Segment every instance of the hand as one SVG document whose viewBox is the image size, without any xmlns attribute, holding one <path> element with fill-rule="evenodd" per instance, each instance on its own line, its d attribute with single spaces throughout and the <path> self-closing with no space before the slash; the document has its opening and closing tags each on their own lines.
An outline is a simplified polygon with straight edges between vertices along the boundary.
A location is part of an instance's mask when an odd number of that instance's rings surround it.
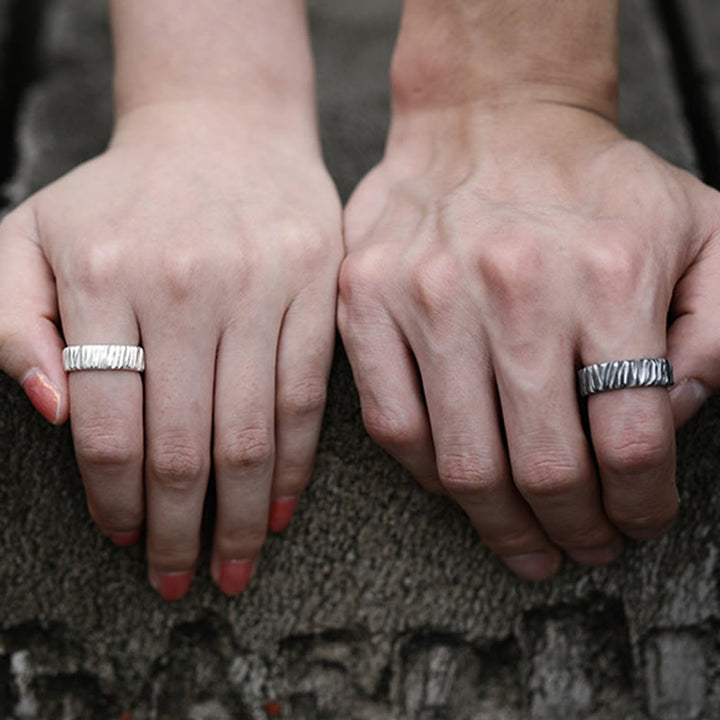
<svg viewBox="0 0 720 720">
<path fill-rule="evenodd" d="M 198 554 L 201 516 L 210 468 L 214 466 L 217 489 L 217 513 L 211 575 L 226 593 L 235 594 L 245 588 L 268 530 L 284 529 L 297 499 L 309 479 L 320 426 L 334 339 L 335 287 L 342 250 L 339 201 L 311 133 L 279 131 L 267 122 L 248 128 L 239 119 L 242 109 L 190 103 L 139 107 L 122 116 L 109 150 L 26 201 L 0 225 L 0 367 L 22 383 L 38 408 L 51 422 L 62 423 L 72 408 L 72 432 L 91 514 L 103 532 L 120 545 L 136 541 L 145 522 L 150 580 L 165 598 L 179 598 L 187 591 Z M 58 320 L 67 344 L 143 344 L 147 367 L 144 377 L 132 372 L 86 371 L 64 376 Z"/>
<path fill-rule="evenodd" d="M 544 579 L 558 571 L 562 549 L 581 564 L 597 565 L 612 561 L 621 550 L 621 532 L 636 538 L 655 538 L 667 531 L 676 513 L 674 426 L 685 422 L 720 383 L 720 194 L 625 138 L 601 115 L 558 103 L 523 101 L 490 107 L 468 102 L 395 114 L 384 159 L 359 186 L 346 209 L 346 257 L 340 275 L 339 326 L 355 376 L 368 433 L 430 489 L 447 491 L 463 508 L 486 543 L 521 578 Z M 582 366 L 602 361 L 665 356 L 674 364 L 677 386 L 669 393 L 663 388 L 626 389 L 578 399 L 575 371 Z"/>
</svg>

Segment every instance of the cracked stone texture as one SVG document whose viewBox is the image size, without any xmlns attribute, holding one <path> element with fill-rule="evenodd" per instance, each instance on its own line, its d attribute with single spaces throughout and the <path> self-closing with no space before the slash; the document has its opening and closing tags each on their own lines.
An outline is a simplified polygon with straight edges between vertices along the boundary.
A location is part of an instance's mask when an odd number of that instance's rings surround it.
<svg viewBox="0 0 720 720">
<path fill-rule="evenodd" d="M 252 587 L 239 599 L 226 599 L 214 589 L 207 572 L 212 508 L 207 509 L 204 553 L 189 597 L 175 605 L 162 602 L 146 584 L 142 549 L 119 550 L 99 535 L 88 518 L 67 428 L 48 428 L 9 379 L 0 378 L 0 547 L 0 719 L 80 718 L 257 720 L 273 716 L 303 720 L 350 718 L 360 720 L 550 720 L 663 720 L 720 718 L 720 622 L 717 532 L 720 497 L 714 490 L 720 455 L 720 403 L 714 401 L 679 437 L 678 475 L 683 508 L 676 528 L 667 538 L 652 544 L 629 543 L 621 560 L 611 567 L 589 571 L 567 563 L 556 580 L 532 586 L 513 579 L 481 544 L 460 512 L 445 500 L 425 494 L 365 435 L 347 361 L 338 349 L 315 475 L 289 531 L 269 540 Z M 72 0 L 51 0 L 41 41 L 39 78 L 25 97 L 18 134 L 21 161 L 10 191 L 17 201 L 104 147 L 111 127 L 109 80 L 111 65 L 103 4 Z M 317 53 L 322 125 L 327 159 L 344 197 L 381 154 L 388 107 L 386 70 L 399 11 L 399 0 L 312 0 L 311 16 Z M 622 127 L 672 161 L 693 169 L 695 160 L 670 72 L 671 59 L 649 0 L 625 0 Z"/>
</svg>

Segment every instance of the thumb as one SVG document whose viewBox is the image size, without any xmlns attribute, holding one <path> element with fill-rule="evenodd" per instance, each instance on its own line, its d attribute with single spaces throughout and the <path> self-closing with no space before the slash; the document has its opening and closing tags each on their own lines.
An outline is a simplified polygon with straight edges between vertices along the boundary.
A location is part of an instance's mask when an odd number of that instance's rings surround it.
<svg viewBox="0 0 720 720">
<path fill-rule="evenodd" d="M 34 212 L 28 202 L 5 217 L 0 225 L 0 369 L 20 383 L 34 406 L 46 419 L 55 424 L 63 423 L 68 418 L 69 410 L 67 377 L 62 365 L 62 350 L 65 345 L 57 329 L 58 314 L 54 277 L 40 246 Z"/>
<path fill-rule="evenodd" d="M 676 384 L 669 393 L 676 428 L 680 427 L 693 417 L 712 394 L 720 389 L 720 230 L 704 247 L 700 254 L 676 287 L 673 305 L 674 320 L 668 330 L 668 356 L 673 366 Z"/>
</svg>

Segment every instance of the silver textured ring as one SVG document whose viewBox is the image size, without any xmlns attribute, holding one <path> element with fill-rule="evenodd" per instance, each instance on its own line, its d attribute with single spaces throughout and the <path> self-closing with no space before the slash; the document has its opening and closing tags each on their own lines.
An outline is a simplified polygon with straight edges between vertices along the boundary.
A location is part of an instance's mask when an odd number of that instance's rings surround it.
<svg viewBox="0 0 720 720">
<path fill-rule="evenodd" d="M 578 383 L 580 395 L 584 397 L 591 394 L 613 390 L 641 387 L 648 387 L 655 386 L 668 387 L 674 385 L 673 370 L 670 361 L 664 358 L 651 358 L 608 362 L 586 366 L 578 371 Z"/>
<path fill-rule="evenodd" d="M 140 346 L 117 345 L 79 345 L 66 347 L 62 354 L 63 366 L 66 372 L 89 370 L 125 370 L 139 372 L 145 371 L 144 351 Z"/>
</svg>

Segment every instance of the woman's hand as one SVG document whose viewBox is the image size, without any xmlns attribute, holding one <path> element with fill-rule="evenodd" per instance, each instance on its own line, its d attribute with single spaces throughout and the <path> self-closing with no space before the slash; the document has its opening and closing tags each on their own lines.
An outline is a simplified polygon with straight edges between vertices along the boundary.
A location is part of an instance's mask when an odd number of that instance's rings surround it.
<svg viewBox="0 0 720 720">
<path fill-rule="evenodd" d="M 72 410 L 72 432 L 91 514 L 103 532 L 120 545 L 136 541 L 145 523 L 150 582 L 168 599 L 182 597 L 189 586 L 199 549 L 201 515 L 210 469 L 215 468 L 218 506 L 211 574 L 224 592 L 234 595 L 246 586 L 268 529 L 283 530 L 310 475 L 320 426 L 334 338 L 336 279 L 342 252 L 339 200 L 321 159 L 315 135 L 304 130 L 293 133 L 284 123 L 238 121 L 244 109 L 190 101 L 135 107 L 121 117 L 109 150 L 29 199 L 0 225 L 0 367 L 22 383 L 36 406 L 51 422 L 62 423 Z M 84 371 L 65 376 L 60 362 L 63 344 L 142 344 L 148 366 L 143 376 L 130 372 Z"/>
<path fill-rule="evenodd" d="M 603 114 L 556 102 L 521 97 L 515 102 L 419 102 L 413 108 L 411 87 L 404 104 L 396 109 L 385 158 L 360 185 L 346 210 L 346 257 L 340 275 L 339 327 L 352 365 L 368 432 L 430 489 L 447 491 L 464 509 L 484 540 L 516 574 L 528 579 L 545 579 L 558 570 L 562 549 L 581 564 L 596 565 L 612 561 L 621 550 L 621 532 L 636 538 L 657 538 L 669 528 L 677 511 L 674 428 L 688 419 L 720 383 L 720 194 L 623 137 Z M 605 361 L 666 356 L 675 365 L 676 388 L 625 389 L 579 399 L 575 380 L 578 367 Z"/>
</svg>

